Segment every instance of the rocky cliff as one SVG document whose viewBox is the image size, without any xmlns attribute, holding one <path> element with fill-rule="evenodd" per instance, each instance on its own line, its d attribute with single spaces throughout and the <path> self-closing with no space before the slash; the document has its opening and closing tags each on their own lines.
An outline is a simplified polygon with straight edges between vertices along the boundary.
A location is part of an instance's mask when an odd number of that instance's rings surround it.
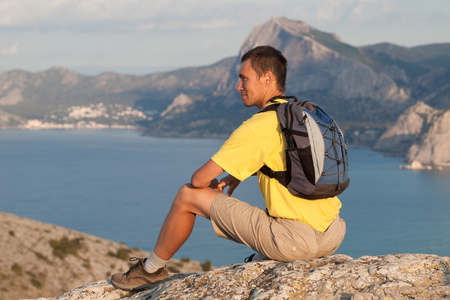
<svg viewBox="0 0 450 300">
<path fill-rule="evenodd" d="M 411 169 L 418 169 L 429 168 L 441 170 L 442 169 L 450 169 L 450 110 L 440 111 L 435 115 L 429 117 L 428 129 L 425 134 L 421 136 L 421 139 L 415 142 L 410 148 L 406 157 L 406 161 Z"/>
<path fill-rule="evenodd" d="M 445 169 L 450 168 L 450 110 L 442 109 L 435 109 L 421 101 L 420 101 L 400 115 L 395 124 L 386 131 L 375 145 L 373 149 L 390 154 L 406 156 L 407 168 L 416 169 Z"/>
<path fill-rule="evenodd" d="M 183 274 L 175 275 L 147 290 L 127 292 L 113 288 L 109 280 L 103 280 L 78 287 L 50 300 L 113 299 L 315 299 L 351 299 L 355 300 L 372 299 L 450 299 L 450 258 L 421 254 L 396 254 L 381 256 L 365 256 L 355 259 L 345 255 L 335 255 L 331 257 L 286 263 L 267 260 L 225 266 L 205 273 Z"/>
<path fill-rule="evenodd" d="M 114 273 L 127 271 L 129 267 L 128 258 L 133 256 L 140 257 L 147 257 L 149 253 L 136 249 L 131 249 L 125 245 L 61 227 L 16 216 L 12 214 L 0 212 L 0 299 L 5 300 L 56 296 L 68 290 L 86 283 L 108 278 Z M 168 268 L 172 272 L 204 272 L 200 263 L 186 259 L 182 261 L 174 259 L 169 262 Z"/>
</svg>

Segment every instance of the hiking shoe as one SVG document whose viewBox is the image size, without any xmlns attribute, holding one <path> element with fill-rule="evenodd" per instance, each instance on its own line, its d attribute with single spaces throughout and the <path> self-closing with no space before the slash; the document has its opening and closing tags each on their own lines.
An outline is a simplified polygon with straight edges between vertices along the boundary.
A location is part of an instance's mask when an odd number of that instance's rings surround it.
<svg viewBox="0 0 450 300">
<path fill-rule="evenodd" d="M 244 261 L 245 263 L 253 261 L 260 260 L 268 259 L 267 257 L 259 253 L 253 253 L 253 254 L 245 258 Z"/>
<path fill-rule="evenodd" d="M 149 285 L 167 278 L 169 277 L 168 273 L 165 267 L 159 269 L 153 273 L 148 273 L 144 268 L 144 264 L 147 259 L 142 259 L 135 257 L 129 259 L 130 262 L 135 261 L 139 261 L 129 269 L 126 273 L 120 274 L 121 273 L 112 275 L 111 280 L 114 285 L 119 288 L 125 290 L 142 289 Z"/>
</svg>

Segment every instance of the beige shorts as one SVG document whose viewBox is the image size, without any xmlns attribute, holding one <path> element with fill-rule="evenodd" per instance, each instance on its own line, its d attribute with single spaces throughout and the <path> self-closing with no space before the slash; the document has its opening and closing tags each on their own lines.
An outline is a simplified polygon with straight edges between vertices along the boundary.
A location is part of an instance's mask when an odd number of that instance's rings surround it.
<svg viewBox="0 0 450 300">
<path fill-rule="evenodd" d="M 331 255 L 338 249 L 345 235 L 346 229 L 345 221 L 338 216 L 325 232 L 318 231 L 309 226 L 297 221 L 289 219 L 271 217 L 264 210 L 220 193 L 214 200 L 211 207 L 210 215 L 213 226 L 217 236 L 235 241 L 246 245 L 252 249 L 274 260 L 289 262 L 288 261 L 309 259 Z"/>
</svg>

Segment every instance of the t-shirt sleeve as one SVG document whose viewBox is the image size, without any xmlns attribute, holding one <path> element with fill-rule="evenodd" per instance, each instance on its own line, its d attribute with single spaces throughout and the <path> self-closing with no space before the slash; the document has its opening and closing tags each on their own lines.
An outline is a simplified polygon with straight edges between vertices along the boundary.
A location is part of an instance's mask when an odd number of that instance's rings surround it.
<svg viewBox="0 0 450 300">
<path fill-rule="evenodd" d="M 263 165 L 264 154 L 260 139 L 252 129 L 251 126 L 245 122 L 233 132 L 228 140 L 224 143 L 220 149 L 211 159 L 221 167 L 229 174 L 242 181 L 250 176 L 260 169 Z"/>
</svg>

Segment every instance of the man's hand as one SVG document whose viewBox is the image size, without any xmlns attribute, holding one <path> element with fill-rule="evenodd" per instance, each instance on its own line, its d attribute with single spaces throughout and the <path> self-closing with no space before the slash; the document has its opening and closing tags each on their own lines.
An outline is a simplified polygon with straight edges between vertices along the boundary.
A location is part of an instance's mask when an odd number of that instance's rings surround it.
<svg viewBox="0 0 450 300">
<path fill-rule="evenodd" d="M 236 187 L 242 182 L 231 175 L 229 175 L 225 177 L 221 179 L 222 180 L 218 183 L 217 188 L 218 191 L 223 192 L 223 189 L 229 186 L 227 193 L 228 196 L 231 196 Z"/>
<path fill-rule="evenodd" d="M 209 186 L 209 188 L 216 190 L 218 190 L 219 192 L 218 185 L 219 182 L 216 178 L 212 180 Z"/>
</svg>

